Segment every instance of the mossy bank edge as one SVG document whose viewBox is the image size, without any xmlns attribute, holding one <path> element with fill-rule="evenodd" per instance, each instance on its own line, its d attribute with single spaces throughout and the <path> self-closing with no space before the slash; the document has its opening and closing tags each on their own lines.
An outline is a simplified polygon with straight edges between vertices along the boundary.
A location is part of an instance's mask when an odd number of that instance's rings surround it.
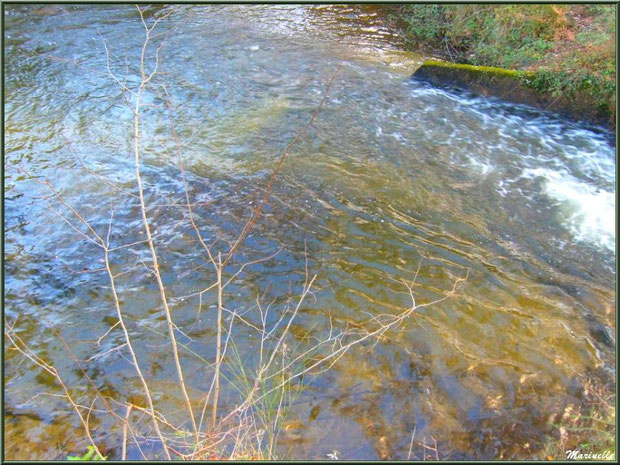
<svg viewBox="0 0 620 465">
<path fill-rule="evenodd" d="M 492 96 L 519 104 L 524 104 L 559 114 L 572 120 L 603 126 L 615 132 L 615 101 L 600 98 L 596 88 L 590 83 L 586 81 L 577 89 L 570 93 L 560 93 L 552 91 L 552 76 L 540 72 L 523 71 L 492 67 L 457 64 L 434 60 L 427 60 L 413 73 L 413 78 L 438 86 L 446 86 L 469 91 L 477 95 Z"/>
</svg>

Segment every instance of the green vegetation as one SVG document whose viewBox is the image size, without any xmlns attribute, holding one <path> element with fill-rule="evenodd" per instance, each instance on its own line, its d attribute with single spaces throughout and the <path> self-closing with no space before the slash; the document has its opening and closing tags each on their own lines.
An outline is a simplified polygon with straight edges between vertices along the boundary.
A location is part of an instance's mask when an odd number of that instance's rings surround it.
<svg viewBox="0 0 620 465">
<path fill-rule="evenodd" d="M 519 5 L 405 5 L 400 8 L 397 15 L 401 29 L 409 45 L 416 49 L 439 56 L 452 62 L 532 71 L 536 74 L 531 85 L 539 91 L 549 92 L 556 96 L 573 97 L 577 91 L 587 90 L 595 99 L 599 106 L 613 113 L 615 109 L 615 16 L 614 5 Z"/>
<path fill-rule="evenodd" d="M 615 395 L 613 388 L 594 384 L 591 380 L 585 380 L 584 385 L 584 400 L 583 405 L 576 406 L 570 405 L 561 413 L 551 418 L 549 423 L 554 433 L 551 438 L 545 446 L 545 458 L 552 460 L 562 460 L 567 458 L 568 451 L 578 451 L 572 453 L 583 455 L 585 459 L 590 454 L 601 454 L 605 457 L 615 458 Z M 573 457 L 579 459 L 577 454 Z"/>
<path fill-rule="evenodd" d="M 458 64 L 450 63 L 448 64 L 444 62 L 432 60 L 427 60 L 423 63 L 429 65 L 450 67 L 451 68 L 462 69 L 474 72 L 488 72 L 496 75 L 500 75 L 517 78 L 527 77 L 531 78 L 535 77 L 535 73 L 508 69 L 488 66 L 477 66 L 466 64 Z"/>
<path fill-rule="evenodd" d="M 102 456 L 98 454 L 93 446 L 88 446 L 87 451 L 84 455 L 80 456 L 68 456 L 66 460 L 75 461 L 104 461 L 108 458 Z"/>
</svg>

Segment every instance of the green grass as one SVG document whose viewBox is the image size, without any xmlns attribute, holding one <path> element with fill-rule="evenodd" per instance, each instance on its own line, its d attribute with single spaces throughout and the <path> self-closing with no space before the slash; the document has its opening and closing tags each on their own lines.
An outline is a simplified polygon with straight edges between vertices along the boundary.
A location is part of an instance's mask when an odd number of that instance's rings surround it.
<svg viewBox="0 0 620 465">
<path fill-rule="evenodd" d="M 457 61 L 480 65 L 519 68 L 540 59 L 548 50 L 552 49 L 555 30 L 562 23 L 560 15 L 552 5 L 406 5 L 401 10 L 401 18 L 406 25 L 406 37 L 411 45 L 439 50 L 443 48 L 445 53 Z"/>
<path fill-rule="evenodd" d="M 536 74 L 532 81 L 532 86 L 540 91 L 573 98 L 579 91 L 585 91 L 591 95 L 600 107 L 613 113 L 615 109 L 615 26 L 614 5 L 442 5 L 417 5 L 403 5 L 396 15 L 402 33 L 411 48 L 436 55 L 455 63 L 530 71 Z"/>
<path fill-rule="evenodd" d="M 275 451 L 279 435 L 282 430 L 284 422 L 289 414 L 292 406 L 302 393 L 305 387 L 302 382 L 293 380 L 284 383 L 292 373 L 299 372 L 304 367 L 305 358 L 296 363 L 285 372 L 272 378 L 265 382 L 261 382 L 256 396 L 259 400 L 253 403 L 252 410 L 265 433 L 263 453 L 267 459 L 275 459 Z M 233 341 L 230 341 L 231 353 L 227 365 L 231 373 L 231 384 L 234 389 L 241 394 L 241 398 L 247 398 L 254 387 L 256 372 L 247 366 Z M 299 349 L 298 345 L 288 348 L 284 346 L 280 356 L 283 366 L 287 364 L 289 354 L 297 354 Z M 277 371 L 281 366 L 276 366 L 273 370 Z M 272 373 L 264 373 L 265 378 Z"/>
<path fill-rule="evenodd" d="M 607 452 L 612 452 L 615 458 L 615 393 L 611 388 L 594 384 L 590 381 L 584 381 L 584 400 L 582 405 L 567 407 L 563 413 L 551 419 L 549 423 L 554 432 L 544 447 L 545 459 L 562 460 L 567 458 L 567 451 L 576 450 L 581 454 L 601 454 Z"/>
<path fill-rule="evenodd" d="M 92 445 L 87 447 L 87 452 L 81 456 L 68 456 L 66 460 L 75 461 L 103 461 L 107 460 L 107 457 L 104 457 L 96 453 L 95 449 Z"/>
</svg>

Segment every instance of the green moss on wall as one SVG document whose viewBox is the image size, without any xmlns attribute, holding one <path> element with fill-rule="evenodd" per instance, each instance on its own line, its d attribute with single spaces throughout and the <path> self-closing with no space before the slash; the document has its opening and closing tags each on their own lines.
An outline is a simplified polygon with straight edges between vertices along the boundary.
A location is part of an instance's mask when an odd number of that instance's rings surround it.
<svg viewBox="0 0 620 465">
<path fill-rule="evenodd" d="M 424 80 L 436 85 L 446 85 L 465 89 L 479 94 L 494 96 L 517 103 L 521 103 L 556 112 L 577 120 L 584 120 L 613 127 L 615 107 L 612 98 L 615 85 L 601 90 L 599 82 L 590 79 L 586 82 L 579 82 L 572 88 L 559 87 L 558 83 L 573 82 L 567 80 L 565 76 L 558 76 L 552 72 L 514 70 L 496 67 L 459 64 L 434 60 L 426 60 L 414 74 L 414 77 Z"/>
<path fill-rule="evenodd" d="M 484 66 L 477 66 L 465 64 L 460 64 L 445 62 L 434 60 L 428 60 L 423 62 L 423 66 L 433 66 L 451 69 L 457 69 L 475 73 L 487 74 L 491 75 L 514 78 L 517 79 L 532 79 L 536 76 L 534 72 L 514 70 L 496 67 Z"/>
</svg>

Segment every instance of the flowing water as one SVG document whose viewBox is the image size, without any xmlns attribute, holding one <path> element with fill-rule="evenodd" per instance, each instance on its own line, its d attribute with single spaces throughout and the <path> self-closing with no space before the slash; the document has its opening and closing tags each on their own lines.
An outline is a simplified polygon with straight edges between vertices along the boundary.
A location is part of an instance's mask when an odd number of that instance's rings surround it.
<svg viewBox="0 0 620 465">
<path fill-rule="evenodd" d="M 540 449 L 552 432 L 548 419 L 583 401 L 582 380 L 586 377 L 604 383 L 615 378 L 615 135 L 526 107 L 425 85 L 410 78 L 421 58 L 403 51 L 398 39 L 382 26 L 381 10 L 371 6 L 271 6 L 177 6 L 155 32 L 172 29 L 161 52 L 160 73 L 144 96 L 142 167 L 149 215 L 181 342 L 210 361 L 214 355 L 214 293 L 197 294 L 216 278 L 189 224 L 171 124 L 176 128 L 197 220 L 206 239 L 224 252 L 249 218 L 282 151 L 318 107 L 330 77 L 339 69 L 318 116 L 284 162 L 262 216 L 239 251 L 236 264 L 278 254 L 246 268 L 224 294 L 225 305 L 258 322 L 257 295 L 265 307 L 272 301 L 274 318 L 301 291 L 307 272 L 318 277 L 291 330 L 300 339 L 309 332 L 319 338 L 333 325 L 343 328 L 382 314 L 397 314 L 413 304 L 403 280 L 415 280 L 412 291 L 418 305 L 442 298 L 459 278 L 466 278 L 451 297 L 420 309 L 380 340 L 354 347 L 329 370 L 305 381 L 305 387 L 292 406 L 277 445 L 279 457 L 324 458 L 335 450 L 342 459 L 423 458 L 423 443 L 436 445 L 441 458 L 523 458 Z M 133 119 L 117 83 L 106 73 L 106 43 L 113 72 L 135 89 L 144 28 L 134 7 L 109 5 L 39 6 L 6 5 L 5 14 L 5 315 L 36 354 L 55 364 L 79 402 L 92 401 L 92 390 L 54 331 L 59 333 L 83 362 L 90 378 L 105 394 L 142 405 L 140 386 L 124 349 L 118 326 L 97 344 L 96 340 L 117 322 L 101 249 L 71 227 L 88 232 L 40 181 L 46 180 L 104 236 L 110 227 L 111 248 L 143 240 L 133 166 Z M 11 349 L 5 359 L 5 458 L 26 459 L 60 458 L 86 449 L 78 419 L 51 376 Z M 159 408 L 183 419 L 173 362 L 166 344 L 164 319 L 147 247 L 139 244 L 111 252 L 121 302 Z M 212 374 L 194 355 L 181 353 L 191 398 L 200 399 L 209 389 Z M 119 458 L 119 431 L 108 425 L 105 414 L 94 412 L 90 423 L 95 438 L 112 458 Z M 241 328 L 236 347 L 249 360 L 256 354 L 258 342 Z M 169 10 L 163 6 L 146 10 L 147 22 Z M 239 401 L 232 393 L 224 393 L 222 409 Z M 176 108 L 168 111 L 163 84 Z M 139 451 L 130 446 L 128 458 L 140 458 Z M 146 55 L 150 66 L 154 47 Z"/>
</svg>

